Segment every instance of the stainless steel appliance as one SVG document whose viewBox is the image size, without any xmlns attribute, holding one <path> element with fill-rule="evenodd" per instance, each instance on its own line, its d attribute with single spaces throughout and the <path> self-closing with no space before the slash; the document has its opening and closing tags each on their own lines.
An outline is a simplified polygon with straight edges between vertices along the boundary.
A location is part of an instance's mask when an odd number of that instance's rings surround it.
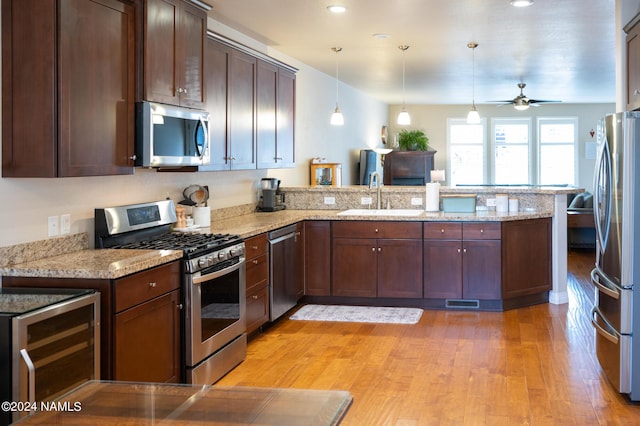
<svg viewBox="0 0 640 426">
<path fill-rule="evenodd" d="M 209 112 L 150 102 L 141 102 L 136 104 L 136 155 L 135 162 L 136 166 L 153 167 L 177 167 L 206 165 L 210 163 L 210 151 L 208 125 L 209 119 Z"/>
<path fill-rule="evenodd" d="M 261 194 L 258 206 L 258 210 L 270 212 L 282 210 L 286 208 L 284 201 L 284 193 L 280 189 L 280 180 L 273 178 L 263 178 L 261 181 Z"/>
<path fill-rule="evenodd" d="M 274 321 L 280 317 L 297 304 L 296 265 L 296 246 L 297 238 L 296 225 L 290 225 L 273 231 L 268 233 L 270 261 L 270 282 L 269 286 L 270 300 L 270 321 Z"/>
<path fill-rule="evenodd" d="M 212 384 L 246 358 L 246 303 L 245 250 L 244 241 L 238 236 L 226 234 L 212 234 L 196 232 L 171 232 L 171 226 L 176 221 L 175 204 L 170 200 L 99 209 L 95 210 L 96 230 L 96 248 L 138 248 L 183 250 L 183 259 L 184 337 L 183 341 L 184 381 L 193 384 Z"/>
<path fill-rule="evenodd" d="M 99 293 L 92 290 L 55 289 L 0 288 L 0 402 L 15 403 L 14 407 L 4 407 L 0 412 L 0 425 L 8 424 L 40 407 L 40 403 L 52 400 L 87 381 L 100 379 L 100 354 Z"/>
<path fill-rule="evenodd" d="M 631 400 L 640 400 L 640 337 L 633 335 L 640 333 L 640 112 L 625 112 L 604 116 L 598 127 L 598 150 L 594 180 L 594 213 L 596 228 L 596 264 L 591 274 L 591 279 L 596 288 L 596 303 L 592 313 L 592 323 L 596 330 L 596 351 L 598 359 L 609 380 L 619 392 L 629 395 Z"/>
</svg>

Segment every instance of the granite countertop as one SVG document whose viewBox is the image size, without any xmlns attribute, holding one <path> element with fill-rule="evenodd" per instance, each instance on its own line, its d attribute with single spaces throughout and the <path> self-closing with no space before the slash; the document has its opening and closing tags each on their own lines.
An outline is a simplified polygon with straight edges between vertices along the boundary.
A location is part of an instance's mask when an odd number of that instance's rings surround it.
<svg viewBox="0 0 640 426">
<path fill-rule="evenodd" d="M 176 260 L 182 258 L 182 252 L 174 250 L 142 250 L 120 249 L 103 249 L 97 250 L 87 249 L 12 265 L 0 269 L 0 275 L 5 276 L 62 278 L 115 279 Z"/>
<path fill-rule="evenodd" d="M 509 221 L 542 218 L 549 218 L 553 216 L 553 212 L 535 212 L 497 213 L 493 211 L 488 211 L 472 213 L 458 213 L 430 212 L 422 211 L 416 216 L 358 215 L 339 215 L 341 210 L 283 210 L 276 212 L 258 212 L 230 218 L 213 221 L 210 228 L 205 228 L 207 232 L 237 234 L 244 238 L 250 237 L 304 220 L 359 220 L 392 221 L 498 221 Z"/>
</svg>

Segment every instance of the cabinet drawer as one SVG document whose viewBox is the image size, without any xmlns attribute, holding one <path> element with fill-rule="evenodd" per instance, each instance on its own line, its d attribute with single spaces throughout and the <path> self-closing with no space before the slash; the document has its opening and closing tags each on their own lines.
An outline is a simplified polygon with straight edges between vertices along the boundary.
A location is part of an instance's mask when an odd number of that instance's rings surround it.
<svg viewBox="0 0 640 426">
<path fill-rule="evenodd" d="M 390 222 L 368 221 L 337 221 L 332 224 L 333 230 L 333 237 L 344 238 L 382 238 L 405 239 L 422 239 L 422 234 L 421 223 L 417 222 L 413 223 L 409 222 Z"/>
<path fill-rule="evenodd" d="M 180 262 L 176 261 L 168 264 L 137 273 L 127 277 L 120 279 L 114 281 L 115 303 L 115 312 L 119 312 L 136 305 L 159 296 L 173 290 L 180 288 Z"/>
<path fill-rule="evenodd" d="M 269 310 L 268 287 L 266 286 L 247 294 L 246 303 L 246 328 L 247 333 L 250 333 L 257 329 L 268 321 L 269 317 Z"/>
<path fill-rule="evenodd" d="M 263 255 L 250 260 L 246 262 L 246 290 L 247 294 L 254 288 L 268 284 L 269 271 L 268 256 L 264 253 Z"/>
<path fill-rule="evenodd" d="M 424 225 L 424 238 L 427 239 L 454 240 L 462 240 L 462 223 L 458 222 L 426 222 Z"/>
<path fill-rule="evenodd" d="M 476 222 L 472 223 L 463 223 L 463 239 L 467 240 L 492 239 L 501 239 L 501 223 L 497 222 Z"/>
<path fill-rule="evenodd" d="M 245 240 L 245 247 L 246 259 L 249 260 L 267 253 L 268 251 L 268 244 L 267 235 L 268 234 L 265 233 L 249 238 Z"/>
</svg>

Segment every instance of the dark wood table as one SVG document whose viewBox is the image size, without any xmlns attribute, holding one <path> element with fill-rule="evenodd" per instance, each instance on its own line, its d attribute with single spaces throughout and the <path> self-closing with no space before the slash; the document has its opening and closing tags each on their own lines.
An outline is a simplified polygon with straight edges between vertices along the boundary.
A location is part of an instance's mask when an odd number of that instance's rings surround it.
<svg viewBox="0 0 640 426">
<path fill-rule="evenodd" d="M 212 425 L 338 425 L 353 401 L 348 391 L 206 386 L 93 381 L 85 383 L 57 400 L 57 407 L 38 411 L 20 420 L 18 424 L 77 425 L 191 425 L 195 424 Z"/>
</svg>

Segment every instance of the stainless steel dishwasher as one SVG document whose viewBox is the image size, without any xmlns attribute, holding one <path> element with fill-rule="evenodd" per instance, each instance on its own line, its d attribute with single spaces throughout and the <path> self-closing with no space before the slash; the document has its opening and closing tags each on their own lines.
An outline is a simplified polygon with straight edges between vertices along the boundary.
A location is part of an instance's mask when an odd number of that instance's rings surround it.
<svg viewBox="0 0 640 426">
<path fill-rule="evenodd" d="M 296 224 L 284 227 L 268 233 L 270 261 L 270 283 L 269 287 L 270 295 L 270 322 L 277 319 L 297 304 L 296 271 Z"/>
</svg>

